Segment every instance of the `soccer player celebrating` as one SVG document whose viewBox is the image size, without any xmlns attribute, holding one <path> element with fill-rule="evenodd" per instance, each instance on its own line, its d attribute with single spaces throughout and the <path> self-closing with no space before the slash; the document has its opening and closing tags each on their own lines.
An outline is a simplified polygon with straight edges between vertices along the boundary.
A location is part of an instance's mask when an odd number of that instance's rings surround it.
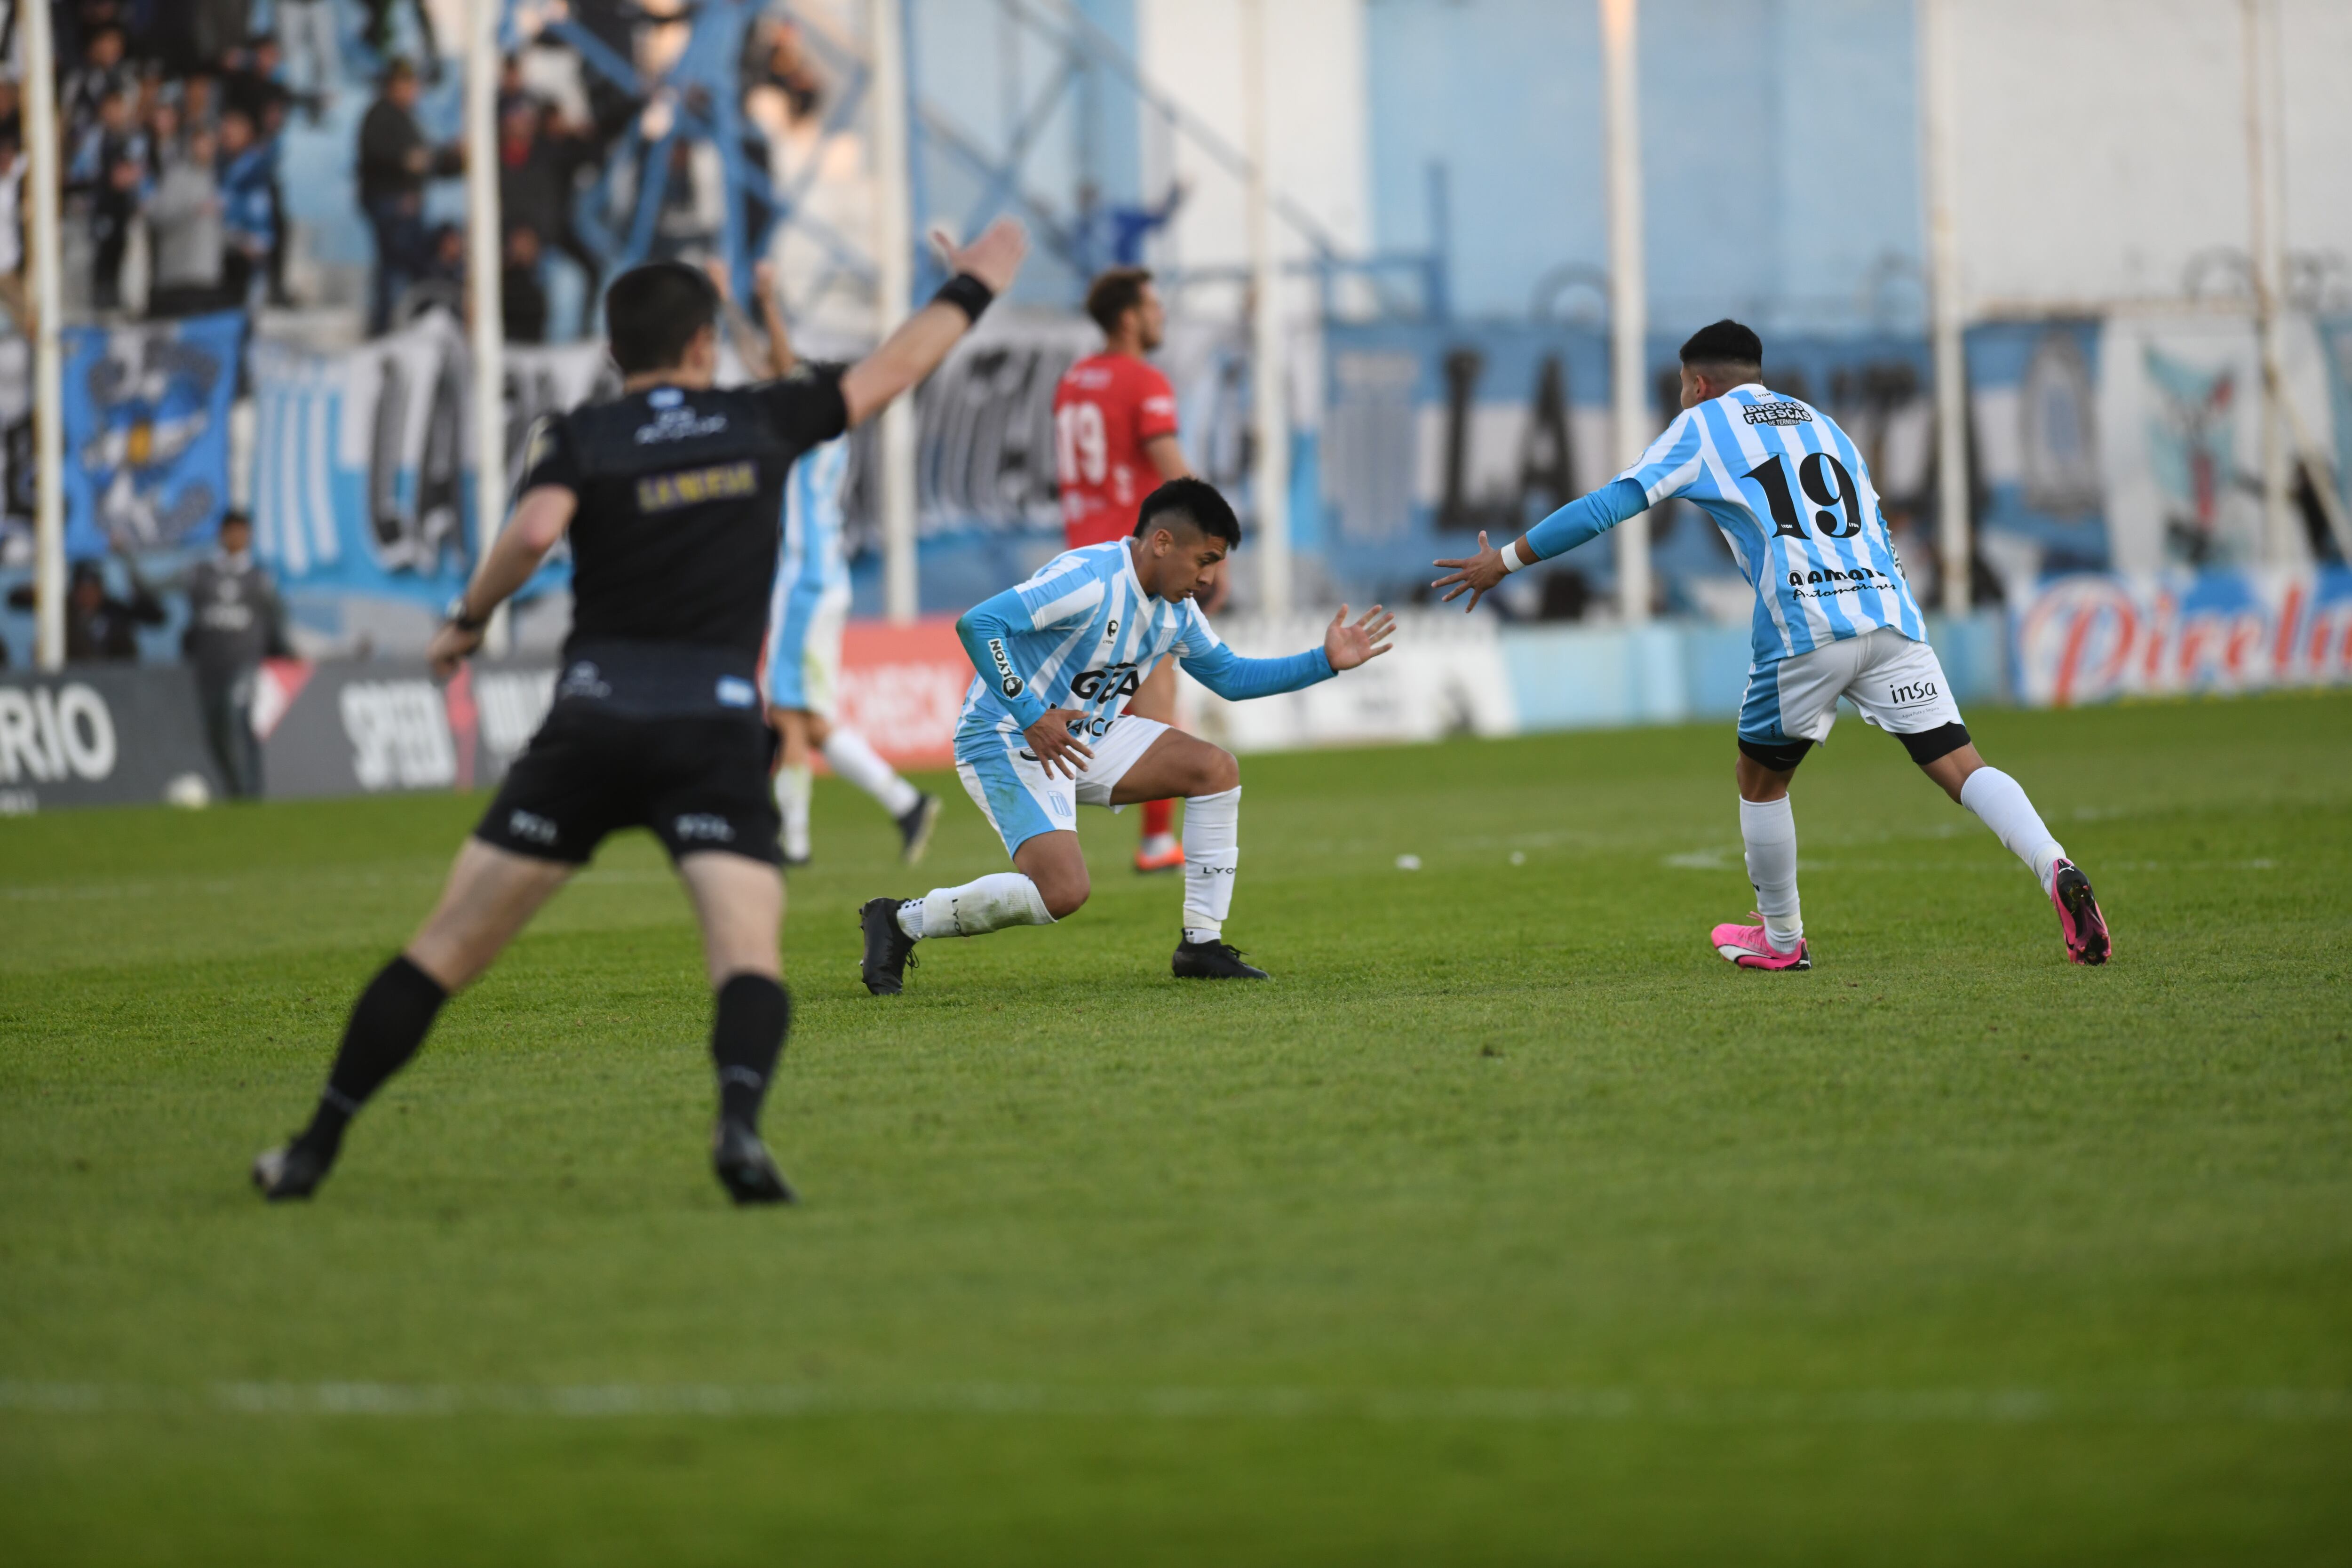
<svg viewBox="0 0 2352 1568">
<path fill-rule="evenodd" d="M 1085 310 L 1106 335 L 1104 352 L 1076 363 L 1061 377 L 1054 400 L 1057 477 L 1068 549 L 1128 539 L 1134 532 L 1143 496 L 1162 481 L 1191 475 L 1179 443 L 1176 401 L 1169 381 L 1145 358 L 1164 341 L 1165 314 L 1150 271 L 1121 266 L 1100 274 L 1089 287 Z M 1141 839 L 1134 862 L 1139 872 L 1170 870 L 1184 864 L 1183 848 L 1171 832 L 1172 801 L 1142 802 Z M 1168 726 L 1175 720 L 1176 683 L 1171 661 L 1146 668 L 1128 710 Z M 1204 605 L 1213 612 L 1223 595 L 1221 578 Z"/>
<path fill-rule="evenodd" d="M 910 900 L 876 898 L 861 908 L 865 983 L 874 994 L 898 994 L 915 943 L 927 938 L 979 935 L 1010 926 L 1049 924 L 1076 911 L 1089 896 L 1088 876 L 1075 827 L 1076 804 L 1112 806 L 1182 795 L 1187 803 L 1182 933 L 1172 969 L 1181 978 L 1266 978 L 1221 939 L 1237 870 L 1238 766 L 1231 753 L 1120 706 L 1137 689 L 1139 672 L 1170 654 L 1213 692 L 1234 700 L 1309 687 L 1385 652 L 1394 622 L 1378 605 L 1352 624 L 1343 605 L 1319 647 L 1285 658 L 1242 658 L 1219 640 L 1196 602 L 1241 536 L 1230 505 L 1208 482 L 1188 477 L 1166 482 L 1145 498 L 1132 536 L 1062 553 L 1026 582 L 980 604 L 960 619 L 956 628 L 976 669 L 958 729 L 955 751 L 961 780 L 1003 840 L 1017 868 Z"/>
<path fill-rule="evenodd" d="M 834 721 L 844 627 L 852 593 L 841 548 L 842 493 L 848 468 L 848 439 L 845 435 L 812 448 L 795 463 L 786 486 L 783 532 L 761 663 L 762 688 L 771 722 L 782 738 L 781 764 L 774 780 L 785 866 L 804 866 L 811 858 L 812 751 L 820 752 L 837 773 L 871 796 L 891 816 L 900 833 L 902 858 L 909 865 L 920 861 L 940 810 L 940 801 L 901 778 L 859 733 Z M 775 376 L 789 374 L 798 363 L 776 299 L 772 268 L 763 262 L 755 271 L 768 364 Z M 725 296 L 724 268 L 709 269 Z"/>
<path fill-rule="evenodd" d="M 1476 557 L 1437 561 L 1447 602 L 1467 592 L 1471 608 L 1509 574 L 1574 547 L 1666 498 L 1685 497 L 1713 517 L 1757 594 L 1750 679 L 1738 723 L 1737 776 L 1746 860 L 1762 925 L 1718 924 L 1711 935 L 1718 954 L 1738 966 L 1779 972 L 1811 968 L 1798 899 L 1796 836 L 1788 786 L 1804 753 L 1831 732 L 1840 696 L 1853 701 L 1866 721 L 1894 733 L 1929 778 L 1987 825 L 2032 871 L 2056 910 L 2069 960 L 2100 965 L 2111 953 L 2109 932 L 2087 878 L 2063 853 L 2016 780 L 1985 763 L 1969 740 L 1894 550 L 1867 468 L 1853 441 L 1825 414 L 1762 384 L 1760 340 L 1751 330 L 1727 319 L 1699 331 L 1681 347 L 1681 413 L 1633 466 L 1606 487 L 1564 506 L 1497 552 L 1481 537 Z"/>
<path fill-rule="evenodd" d="M 710 1042 L 720 1099 L 712 1158 L 717 1177 L 737 1203 L 792 1202 L 793 1194 L 758 1136 L 758 1115 L 787 1034 L 790 1008 L 777 954 L 783 900 L 777 815 L 767 784 L 774 734 L 762 721 L 755 679 L 776 560 L 782 485 L 796 458 L 869 416 L 934 368 L 1017 270 L 1026 244 L 1019 226 L 1003 221 L 948 259 L 954 274 L 934 300 L 856 366 L 716 391 L 718 290 L 699 270 L 676 262 L 641 266 L 614 281 L 606 300 L 611 354 L 625 378 L 621 398 L 542 421 L 531 436 L 516 507 L 429 648 L 436 672 L 446 677 L 477 648 L 492 609 L 523 584 L 568 530 L 573 552 L 574 619 L 550 714 L 457 857 L 437 909 L 359 996 L 311 1122 L 289 1143 L 257 1158 L 252 1179 L 271 1200 L 310 1197 L 336 1159 L 348 1123 L 374 1091 L 417 1051 L 446 997 L 477 978 L 613 830 L 648 826 L 667 848 L 698 916 L 716 1010 Z"/>
</svg>

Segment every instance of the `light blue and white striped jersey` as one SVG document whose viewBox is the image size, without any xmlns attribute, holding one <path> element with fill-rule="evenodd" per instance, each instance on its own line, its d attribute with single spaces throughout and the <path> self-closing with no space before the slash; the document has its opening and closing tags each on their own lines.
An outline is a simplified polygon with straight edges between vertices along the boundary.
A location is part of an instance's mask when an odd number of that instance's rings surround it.
<svg viewBox="0 0 2352 1568">
<path fill-rule="evenodd" d="M 1757 595 L 1751 645 L 1757 668 L 1885 626 L 1917 642 L 1926 640 L 1924 619 L 1901 570 L 1866 464 L 1851 439 L 1829 416 L 1803 402 L 1751 383 L 1683 412 L 1620 479 L 1638 484 L 1650 506 L 1671 498 L 1688 500 L 1713 518 Z"/>
<path fill-rule="evenodd" d="M 1173 653 L 1188 672 L 1218 695 L 1238 700 L 1297 689 L 1330 677 L 1333 669 L 1320 647 L 1286 658 L 1243 659 L 1222 642 L 1193 599 L 1172 602 L 1146 594 L 1136 575 L 1127 540 L 1069 550 L 1047 562 L 1032 578 L 977 605 L 959 620 L 957 629 L 976 670 L 957 726 L 957 754 L 983 752 L 1056 708 L 1085 711 L 1086 728 L 1101 734 L 1160 658 Z"/>
<path fill-rule="evenodd" d="M 849 456 L 849 438 L 845 435 L 808 449 L 793 465 L 786 484 L 782 542 L 777 567 L 779 597 L 788 595 L 819 598 L 849 586 L 849 577 L 842 549 L 843 494 Z"/>
</svg>

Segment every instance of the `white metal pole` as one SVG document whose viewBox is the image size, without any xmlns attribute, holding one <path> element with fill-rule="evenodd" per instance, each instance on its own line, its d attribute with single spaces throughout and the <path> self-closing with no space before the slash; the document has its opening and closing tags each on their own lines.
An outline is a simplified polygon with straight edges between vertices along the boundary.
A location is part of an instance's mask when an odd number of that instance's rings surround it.
<svg viewBox="0 0 2352 1568">
<path fill-rule="evenodd" d="M 496 37 L 500 5 L 478 1 L 466 6 L 467 25 L 463 129 L 467 195 L 467 259 L 477 480 L 475 531 L 478 558 L 487 555 L 502 527 L 507 501 L 502 298 L 503 247 L 499 200 L 497 99 L 500 65 Z M 508 653 L 511 640 L 509 605 L 500 605 L 485 629 L 484 650 L 494 657 Z"/>
<path fill-rule="evenodd" d="M 66 569 L 64 544 L 61 321 L 62 317 L 59 216 L 60 171 L 50 7 L 37 1 L 16 7 L 23 36 L 24 115 L 30 162 L 25 195 L 28 209 L 35 326 L 34 405 L 36 482 L 36 650 L 38 668 L 53 671 L 64 665 Z"/>
<path fill-rule="evenodd" d="M 1292 604 L 1292 566 L 1287 511 L 1289 479 L 1289 434 L 1283 314 L 1273 215 L 1265 70 L 1267 10 L 1263 0 L 1244 0 L 1241 15 L 1244 114 L 1248 170 L 1246 215 L 1253 310 L 1254 407 L 1256 456 L 1257 541 L 1261 613 L 1273 617 L 1288 613 Z"/>
<path fill-rule="evenodd" d="M 2262 448 L 2264 559 L 2273 565 L 2285 565 L 2294 558 L 2291 529 L 2287 444 L 2280 407 L 2284 391 L 2281 374 L 2281 189 L 2273 135 L 2276 109 L 2268 91 L 2271 58 L 2278 44 L 2275 0 L 2242 0 L 2245 128 L 2249 177 L 2249 203 L 2255 310 L 2262 376 Z"/>
<path fill-rule="evenodd" d="M 873 63 L 873 138 L 874 241 L 877 269 L 877 338 L 885 339 L 909 315 L 913 277 L 909 109 L 901 0 L 869 0 L 868 12 Z M 912 392 L 893 400 L 882 412 L 878 430 L 877 498 L 883 535 L 886 613 L 892 622 L 909 623 L 919 615 L 919 596 L 917 546 L 917 428 Z"/>
<path fill-rule="evenodd" d="M 1605 65 L 1608 226 L 1612 349 L 1612 379 L 1616 444 L 1621 466 L 1631 467 L 1649 443 L 1651 420 L 1646 387 L 1646 327 L 1645 257 L 1640 145 L 1637 20 L 1638 0 L 1600 0 Z M 1648 518 L 1642 513 L 1619 525 L 1616 531 L 1620 615 L 1628 623 L 1647 620 L 1652 597 Z"/>
<path fill-rule="evenodd" d="M 1925 163 L 1930 259 L 1929 279 L 1937 438 L 1937 526 L 1941 561 L 1942 605 L 1947 616 L 1965 616 L 1972 605 L 1973 533 L 1967 444 L 1967 384 L 1963 333 L 1965 305 L 1958 265 L 1955 206 L 1958 166 L 1956 68 L 1952 36 L 1951 0 L 1921 0 L 1920 58 L 1923 79 Z"/>
</svg>

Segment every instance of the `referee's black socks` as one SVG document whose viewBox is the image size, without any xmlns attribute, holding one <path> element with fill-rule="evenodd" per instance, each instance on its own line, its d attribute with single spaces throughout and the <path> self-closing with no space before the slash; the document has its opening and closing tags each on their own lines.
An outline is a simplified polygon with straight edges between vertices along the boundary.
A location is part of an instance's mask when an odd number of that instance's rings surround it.
<svg viewBox="0 0 2352 1568">
<path fill-rule="evenodd" d="M 756 1130 L 761 1105 L 782 1052 L 790 1023 L 791 1005 L 788 992 L 776 978 L 740 972 L 730 977 L 718 990 L 710 1047 L 719 1083 L 721 1118 Z"/>
<path fill-rule="evenodd" d="M 380 970 L 356 1002 L 313 1120 L 295 1142 L 330 1163 L 335 1156 L 348 1122 L 377 1089 L 413 1057 L 421 1045 L 448 992 L 403 952 Z"/>
</svg>

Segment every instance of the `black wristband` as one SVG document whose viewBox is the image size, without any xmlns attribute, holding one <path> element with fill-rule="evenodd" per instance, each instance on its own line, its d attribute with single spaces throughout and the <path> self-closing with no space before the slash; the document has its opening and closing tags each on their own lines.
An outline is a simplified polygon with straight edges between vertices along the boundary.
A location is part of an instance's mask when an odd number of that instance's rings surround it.
<svg viewBox="0 0 2352 1568">
<path fill-rule="evenodd" d="M 951 304 L 963 311 L 970 321 L 976 322 L 995 298 L 994 291 L 980 279 L 968 272 L 960 272 L 943 284 L 934 296 L 933 302 Z"/>
</svg>

